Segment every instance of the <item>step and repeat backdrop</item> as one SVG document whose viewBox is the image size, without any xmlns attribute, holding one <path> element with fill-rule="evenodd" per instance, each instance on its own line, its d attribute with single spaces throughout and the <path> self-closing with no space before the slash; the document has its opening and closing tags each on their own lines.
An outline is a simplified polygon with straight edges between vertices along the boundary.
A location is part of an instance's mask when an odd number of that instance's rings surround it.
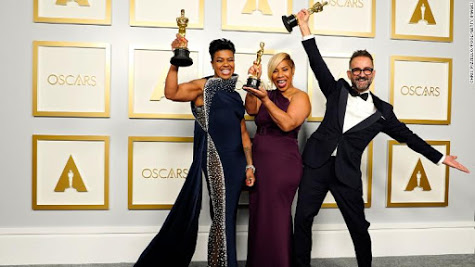
<svg viewBox="0 0 475 267">
<path fill-rule="evenodd" d="M 32 116 L 36 119 L 43 117 L 80 120 L 85 124 L 97 118 L 111 119 L 111 85 L 116 77 L 111 77 L 111 64 L 128 64 L 128 102 L 113 105 L 124 105 L 130 120 L 178 121 L 193 120 L 189 103 L 172 102 L 164 97 L 165 80 L 173 53 L 168 42 L 143 44 L 132 43 L 128 45 L 128 62 L 115 60 L 111 51 L 115 48 L 105 38 L 103 42 L 91 42 L 85 34 L 83 40 L 73 42 L 45 37 L 33 41 L 32 76 Z M 111 137 L 92 132 L 88 135 L 32 134 L 32 209 L 39 210 L 109 209 L 109 184 L 118 181 L 109 178 Z M 259 42 L 289 34 L 282 21 L 283 17 L 291 16 L 293 11 L 314 6 L 318 1 L 306 1 L 307 6 L 296 6 L 293 0 L 179 0 L 171 1 L 129 0 L 129 27 L 179 30 L 178 24 L 183 23 L 182 8 L 186 19 L 186 30 L 203 33 L 220 31 L 246 33 L 257 40 L 238 47 L 235 56 L 237 74 L 241 77 L 237 87 L 241 87 L 249 66 L 255 60 Z M 413 54 L 393 54 L 386 50 L 386 54 L 374 54 L 376 68 L 383 57 L 387 57 L 390 63 L 387 75 L 391 83 L 385 88 L 370 88 L 374 93 L 389 88 L 389 100 L 397 116 L 406 124 L 419 124 L 423 127 L 433 124 L 451 127 L 452 59 L 436 53 L 429 57 L 423 57 Z M 170 209 L 186 177 L 192 160 L 193 139 L 191 131 L 187 136 L 128 136 L 128 143 L 119 144 L 127 148 L 128 209 Z M 449 205 L 449 170 L 445 165 L 436 166 L 404 145 L 391 140 L 387 142 L 386 189 L 386 203 L 386 207 L 439 207 Z M 430 42 L 433 48 L 453 42 L 454 0 L 391 0 L 387 14 L 377 14 L 390 20 L 389 38 L 403 42 Z M 376 0 L 328 0 L 322 11 L 311 15 L 310 23 L 312 32 L 318 36 L 338 36 L 342 42 L 352 37 L 372 40 L 376 35 Z M 112 6 L 117 1 L 107 0 L 34 0 L 33 22 L 52 28 L 60 23 L 79 35 L 85 25 L 112 26 Z M 189 51 L 194 65 L 180 68 L 178 80 L 183 82 L 209 75 L 203 71 L 209 67 L 207 48 L 195 49 L 194 40 L 189 37 Z M 326 101 L 310 68 L 300 64 L 308 74 L 302 90 L 307 91 L 311 99 L 312 109 L 307 121 L 317 124 L 323 119 Z M 371 208 L 374 146 L 372 142 L 365 151 L 362 162 L 363 196 L 367 208 Z M 340 53 L 323 53 L 324 58 L 335 78 L 347 78 L 348 63 L 351 53 L 345 50 Z M 274 53 L 284 51 L 294 55 L 303 51 L 294 51 L 286 47 L 266 47 L 262 59 L 263 70 L 266 74 L 267 62 Z M 426 140 L 443 154 L 450 154 L 450 140 Z M 220 28 L 207 28 L 205 21 L 211 17 L 220 17 Z M 333 198 L 329 193 L 323 207 L 337 207 Z M 219 12 L 205 15 L 205 9 L 211 7 Z M 244 208 L 247 202 L 245 192 L 241 201 Z M 269 80 L 263 75 L 263 83 L 271 87 Z M 244 99 L 246 93 L 236 88 Z M 245 116 L 251 124 L 253 117 Z"/>
</svg>

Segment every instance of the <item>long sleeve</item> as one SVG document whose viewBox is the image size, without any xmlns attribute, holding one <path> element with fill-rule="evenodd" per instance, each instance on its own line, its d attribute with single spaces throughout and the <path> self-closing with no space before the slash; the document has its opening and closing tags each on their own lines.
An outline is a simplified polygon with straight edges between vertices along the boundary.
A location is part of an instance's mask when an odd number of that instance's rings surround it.
<svg viewBox="0 0 475 267">
<path fill-rule="evenodd" d="M 436 164 L 440 164 L 440 161 L 444 159 L 444 155 L 435 149 L 426 142 L 416 134 L 411 131 L 405 124 L 399 121 L 391 109 L 390 112 L 385 112 L 384 116 L 388 122 L 388 126 L 383 131 L 396 140 L 401 143 L 407 143 L 408 147 L 417 152 L 421 154 L 425 157 L 431 161 Z"/>
<path fill-rule="evenodd" d="M 316 43 L 315 38 L 310 38 L 302 41 L 302 43 L 309 59 L 309 63 L 312 70 L 319 84 L 321 90 L 326 98 L 330 94 L 335 91 L 337 82 L 335 80 L 322 57 Z"/>
</svg>

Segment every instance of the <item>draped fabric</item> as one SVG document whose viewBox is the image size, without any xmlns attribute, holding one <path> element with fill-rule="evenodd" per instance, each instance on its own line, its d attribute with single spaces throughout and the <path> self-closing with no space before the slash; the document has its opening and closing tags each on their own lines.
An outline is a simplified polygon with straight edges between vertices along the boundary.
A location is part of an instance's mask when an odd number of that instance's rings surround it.
<svg viewBox="0 0 475 267">
<path fill-rule="evenodd" d="M 208 244 L 208 266 L 237 266 L 235 242 L 235 224 L 238 201 L 245 175 L 245 167 L 246 163 L 243 151 L 240 127 L 240 123 L 244 116 L 244 109 L 242 101 L 238 93 L 234 91 L 237 75 L 228 80 L 217 78 L 208 77 L 204 89 L 204 105 L 199 107 L 191 103 L 193 113 L 195 118 L 193 161 L 184 184 L 173 207 L 159 232 L 143 252 L 134 266 L 139 267 L 163 266 L 184 267 L 189 265 L 196 247 L 198 224 L 201 206 L 202 192 L 202 171 L 205 175 L 206 182 L 210 196 L 210 206 L 212 221 Z"/>
</svg>

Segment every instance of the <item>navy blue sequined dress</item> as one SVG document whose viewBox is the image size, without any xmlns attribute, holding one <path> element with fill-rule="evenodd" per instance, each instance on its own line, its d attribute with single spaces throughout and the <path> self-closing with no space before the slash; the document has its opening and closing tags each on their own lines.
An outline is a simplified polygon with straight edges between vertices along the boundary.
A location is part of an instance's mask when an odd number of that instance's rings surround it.
<svg viewBox="0 0 475 267">
<path fill-rule="evenodd" d="M 245 177 L 245 170 L 246 162 L 243 150 L 240 123 L 244 116 L 244 109 L 241 97 L 235 90 L 237 75 L 225 81 L 220 78 L 208 77 L 203 92 L 204 105 L 200 107 L 195 106 L 192 101 L 192 111 L 195 117 L 193 161 L 183 187 L 179 194 L 175 203 L 161 229 L 141 255 L 134 267 L 146 266 L 183 267 L 188 266 L 195 251 L 198 227 L 198 219 L 201 207 L 202 189 L 202 172 L 205 173 L 206 181 L 210 195 L 210 205 L 212 221 L 208 243 L 208 266 L 226 266 L 233 267 L 237 266 L 235 239 L 236 235 L 235 228 L 237 207 L 240 194 Z"/>
</svg>

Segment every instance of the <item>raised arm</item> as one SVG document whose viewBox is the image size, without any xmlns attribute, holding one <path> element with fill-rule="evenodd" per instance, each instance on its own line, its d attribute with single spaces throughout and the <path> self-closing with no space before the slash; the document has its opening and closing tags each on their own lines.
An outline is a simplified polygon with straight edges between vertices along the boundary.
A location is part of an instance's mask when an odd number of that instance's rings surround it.
<svg viewBox="0 0 475 267">
<path fill-rule="evenodd" d="M 202 94 L 202 90 L 205 83 L 205 79 L 194 80 L 186 83 L 178 84 L 178 66 L 171 65 L 166 78 L 165 83 L 165 88 L 164 93 L 166 98 L 171 100 L 180 102 L 193 101 L 197 99 Z M 172 49 L 177 48 L 180 44 L 182 42 L 186 43 L 187 42 L 185 38 L 178 34 L 177 33 L 176 39 L 172 43 Z"/>
<path fill-rule="evenodd" d="M 194 80 L 189 82 L 178 84 L 178 66 L 171 65 L 165 81 L 165 97 L 171 100 L 180 102 L 193 101 L 197 99 L 202 93 L 203 88 L 205 83 L 205 79 Z"/>
<path fill-rule="evenodd" d="M 321 90 L 326 97 L 333 92 L 336 87 L 336 83 L 335 79 L 328 68 L 321 55 L 316 43 L 315 38 L 311 36 L 311 32 L 308 23 L 309 17 L 309 13 L 306 9 L 302 9 L 297 15 L 300 30 L 304 39 L 302 42 L 303 45 L 308 57 L 310 66 L 319 84 Z"/>
<path fill-rule="evenodd" d="M 252 156 L 252 146 L 251 142 L 250 137 L 247 130 L 245 121 L 246 120 L 242 119 L 241 124 L 241 131 L 243 148 L 247 164 L 245 172 L 246 172 L 246 181 L 245 181 L 247 186 L 252 187 L 254 184 L 256 179 L 255 178 L 254 173 L 255 169 L 253 165 Z"/>
</svg>

